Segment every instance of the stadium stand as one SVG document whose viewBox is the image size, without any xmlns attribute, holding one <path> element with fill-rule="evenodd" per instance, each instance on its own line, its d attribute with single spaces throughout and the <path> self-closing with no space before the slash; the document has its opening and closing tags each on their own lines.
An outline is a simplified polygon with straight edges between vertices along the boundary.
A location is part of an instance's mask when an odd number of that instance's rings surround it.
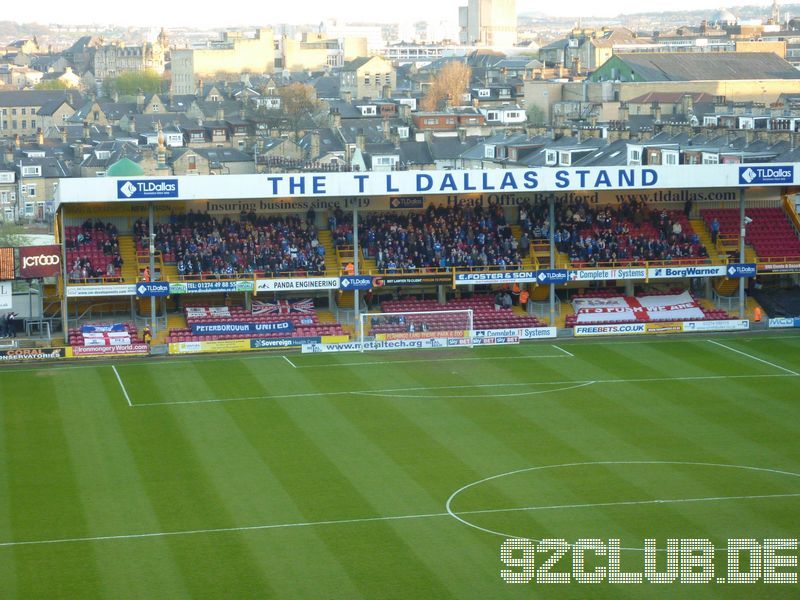
<svg viewBox="0 0 800 600">
<path fill-rule="evenodd" d="M 297 215 L 277 216 L 258 216 L 253 213 L 243 213 L 238 221 L 228 218 L 218 220 L 206 214 L 191 213 L 184 215 L 173 215 L 168 223 L 160 223 L 155 226 L 155 247 L 166 263 L 176 263 L 179 276 L 205 275 L 232 276 L 244 273 L 270 274 L 274 276 L 287 273 L 323 274 L 325 270 L 324 247 L 320 244 L 316 228 Z M 146 221 L 138 220 L 133 226 L 138 251 L 147 250 L 148 228 Z"/>
<path fill-rule="evenodd" d="M 431 208 L 419 213 L 367 215 L 362 224 L 359 241 L 366 258 L 375 258 L 379 271 L 386 272 L 432 268 L 466 267 L 478 269 L 495 266 L 511 270 L 518 269 L 531 244 L 549 237 L 548 205 L 542 201 L 520 205 L 518 219 L 521 235 L 515 237 L 500 208 L 445 207 Z M 621 266 L 640 265 L 646 262 L 680 262 L 684 264 L 708 263 L 708 253 L 685 214 L 679 211 L 653 210 L 637 200 L 625 201 L 616 206 L 591 206 L 582 198 L 557 205 L 555 240 L 558 250 L 568 256 L 573 266 L 584 267 L 606 264 Z M 329 221 L 335 244 L 339 247 L 352 245 L 352 225 L 345 219 L 333 215 Z"/>
<path fill-rule="evenodd" d="M 782 208 L 748 208 L 744 214 L 753 220 L 747 227 L 747 241 L 761 259 L 780 258 L 791 258 L 800 257 L 800 240 L 786 214 Z M 705 223 L 710 228 L 715 218 L 718 222 L 720 235 L 737 237 L 740 224 L 740 216 L 739 209 L 703 209 L 701 213 Z"/>
<path fill-rule="evenodd" d="M 167 338 L 167 343 L 227 340 L 234 339 L 252 339 L 293 338 L 328 336 L 348 336 L 348 332 L 338 323 L 320 323 L 318 316 L 310 300 L 296 302 L 282 301 L 264 304 L 270 312 L 259 313 L 258 307 L 251 310 L 242 307 L 224 307 L 190 306 L 185 308 L 187 328 L 171 329 Z M 201 324 L 248 323 L 270 323 L 291 321 L 293 325 L 293 332 L 263 333 L 242 333 L 218 335 L 192 335 L 192 326 Z M 290 312 L 293 306 L 300 306 L 301 312 Z"/>
<path fill-rule="evenodd" d="M 567 254 L 573 266 L 584 267 L 605 264 L 627 266 L 659 261 L 690 263 L 702 263 L 707 261 L 708 255 L 685 214 L 678 211 L 652 210 L 645 204 L 636 200 L 626 200 L 615 206 L 604 205 L 591 206 L 583 198 L 567 203 L 556 204 L 556 219 L 557 227 L 554 237 L 558 251 Z M 549 234 L 547 206 L 543 201 L 523 206 L 520 210 L 520 223 L 522 230 L 533 239 L 547 238 Z"/>
<path fill-rule="evenodd" d="M 65 231 L 65 240 L 69 273 L 69 281 L 74 282 L 92 282 L 104 280 L 119 280 L 123 263 L 120 252 L 117 228 L 111 223 L 94 222 L 87 220 L 82 226 L 66 226 Z"/>
<path fill-rule="evenodd" d="M 385 314 L 420 312 L 434 313 L 444 311 L 473 309 L 473 328 L 478 329 L 496 329 L 545 327 L 545 324 L 535 317 L 517 315 L 510 309 L 496 310 L 494 306 L 494 296 L 484 295 L 470 298 L 454 299 L 442 305 L 436 300 L 419 300 L 415 298 L 386 301 L 380 306 Z M 405 315 L 405 323 L 377 323 L 372 329 L 372 333 L 393 333 L 407 330 L 409 324 L 414 323 L 416 329 L 421 330 L 423 322 L 430 331 L 440 331 L 464 328 L 464 317 L 457 314 L 448 313 L 440 315 L 433 314 L 413 315 Z"/>
<path fill-rule="evenodd" d="M 430 207 L 424 212 L 397 215 L 388 213 L 368 214 L 360 226 L 360 244 L 365 257 L 375 259 L 378 269 L 384 273 L 429 268 L 467 267 L 476 268 L 491 266 L 514 270 L 519 269 L 522 261 L 519 251 L 519 241 L 513 237 L 512 232 L 500 207 L 485 208 L 455 207 Z M 334 241 L 337 246 L 352 244 L 352 225 L 334 217 L 328 225 L 333 225 Z"/>
</svg>

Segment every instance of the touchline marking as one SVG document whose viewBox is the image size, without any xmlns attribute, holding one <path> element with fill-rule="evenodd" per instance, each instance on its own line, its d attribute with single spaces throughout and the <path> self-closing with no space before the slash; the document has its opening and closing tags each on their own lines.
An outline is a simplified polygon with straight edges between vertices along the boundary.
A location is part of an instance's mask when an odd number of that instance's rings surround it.
<svg viewBox="0 0 800 600">
<path fill-rule="evenodd" d="M 439 358 L 435 358 L 404 360 L 354 362 L 300 365 L 295 368 L 306 369 L 323 368 L 327 367 L 336 368 L 355 366 L 381 365 L 388 364 L 394 365 L 398 364 L 427 363 L 434 359 L 437 362 L 456 362 L 477 361 L 506 360 L 539 359 L 551 358 L 553 359 L 566 358 L 566 356 L 558 355 L 526 355 L 522 356 L 481 357 Z"/>
<path fill-rule="evenodd" d="M 552 347 L 564 353 L 568 356 L 571 357 L 575 357 L 573 356 L 575 355 L 570 352 L 557 345 L 553 344 Z"/>
<path fill-rule="evenodd" d="M 0 542 L 0 547 L 8 547 L 30 545 L 41 545 L 137 539 L 253 531 L 320 526 L 408 520 L 448 517 L 450 512 L 344 519 L 235 527 L 131 534 L 34 540 Z M 523 507 L 499 509 L 486 509 L 458 512 L 457 515 L 468 515 L 579 508 L 622 506 L 642 504 L 657 504 L 670 503 L 762 499 L 800 497 L 800 493 L 753 496 L 734 496 L 657 500 L 627 501 L 591 504 Z"/>
<path fill-rule="evenodd" d="M 739 350 L 716 341 L 712 340 L 706 340 L 710 343 L 736 353 L 751 359 L 773 367 L 795 376 L 800 376 L 798 373 L 789 369 L 773 363 L 766 360 Z"/>
<path fill-rule="evenodd" d="M 297 369 L 298 367 L 285 355 L 283 355 L 283 357 L 293 368 Z"/>
<path fill-rule="evenodd" d="M 370 390 L 327 392 L 316 392 L 266 396 L 255 396 L 215 399 L 178 401 L 147 403 L 136 403 L 134 407 L 140 407 L 174 405 L 208 404 L 239 401 L 258 400 L 272 400 L 332 396 L 349 396 L 390 394 L 397 392 L 431 391 L 461 389 L 470 389 L 548 385 L 576 385 L 615 384 L 655 382 L 718 380 L 760 378 L 779 378 L 799 376 L 799 374 L 781 374 L 726 375 L 710 376 L 695 376 L 664 378 L 647 378 L 596 380 L 575 380 L 543 382 L 477 384 L 467 385 L 401 388 Z M 492 397 L 486 396 L 487 400 Z"/>
<path fill-rule="evenodd" d="M 493 535 L 509 539 L 530 539 L 537 542 L 541 540 L 514 535 L 483 527 L 463 518 L 462 515 L 477 514 L 481 511 L 454 511 L 452 505 L 455 498 L 467 490 L 487 482 L 519 474 L 547 470 L 575 467 L 619 465 L 655 465 L 678 466 L 693 466 L 761 472 L 800 478 L 800 473 L 762 467 L 716 463 L 672 461 L 643 461 L 598 461 L 567 463 L 524 468 L 495 475 L 467 484 L 453 492 L 445 503 L 445 508 L 449 515 L 468 527 Z M 743 499 L 756 499 L 760 496 L 743 496 L 741 497 L 718 497 L 714 498 L 637 501 L 575 505 L 567 505 L 548 507 L 537 507 L 517 509 L 488 509 L 482 512 L 506 512 L 528 510 L 542 510 L 549 509 L 610 506 L 637 504 L 661 504 L 683 502 L 692 502 Z M 800 497 L 800 493 L 793 493 L 767 496 L 762 497 Z M 637 551 L 643 551 L 643 548 L 631 548 L 623 547 L 622 550 Z M 726 549 L 718 548 L 714 551 L 725 553 Z"/>
<path fill-rule="evenodd" d="M 134 406 L 131 401 L 128 393 L 118 372 L 116 366 L 112 365 L 112 368 L 115 374 L 120 386 L 130 408 Z"/>
</svg>

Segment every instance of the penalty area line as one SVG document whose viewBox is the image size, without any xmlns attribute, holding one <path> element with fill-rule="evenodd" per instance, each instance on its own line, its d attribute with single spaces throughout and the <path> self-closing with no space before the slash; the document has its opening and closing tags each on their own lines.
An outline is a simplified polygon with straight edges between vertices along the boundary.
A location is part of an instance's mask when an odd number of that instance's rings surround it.
<svg viewBox="0 0 800 600">
<path fill-rule="evenodd" d="M 573 356 L 575 355 L 568 351 L 557 345 L 553 344 L 552 347 L 562 352 L 566 355 L 570 357 L 575 357 Z"/>
<path fill-rule="evenodd" d="M 766 360 L 745 352 L 732 347 L 713 340 L 706 340 L 710 343 L 753 360 L 781 370 L 794 376 L 800 376 L 797 372 L 791 370 Z"/>
<path fill-rule="evenodd" d="M 128 393 L 119 373 L 117 370 L 115 365 L 112 365 L 112 369 L 114 372 L 118 381 L 125 398 L 127 402 L 129 407 L 134 407 L 133 403 L 132 403 Z"/>
</svg>

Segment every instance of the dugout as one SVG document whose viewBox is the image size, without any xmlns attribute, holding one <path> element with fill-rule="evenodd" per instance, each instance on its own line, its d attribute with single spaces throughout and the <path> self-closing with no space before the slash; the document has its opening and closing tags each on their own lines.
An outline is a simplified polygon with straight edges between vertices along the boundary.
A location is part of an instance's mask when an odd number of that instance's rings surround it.
<svg viewBox="0 0 800 600">
<path fill-rule="evenodd" d="M 62 249 L 61 309 L 65 333 L 71 324 L 92 315 L 95 306 L 152 323 L 157 331 L 169 327 L 169 312 L 197 298 L 210 302 L 234 301 L 247 307 L 254 297 L 296 298 L 308 295 L 335 306 L 357 323 L 363 292 L 399 288 L 444 296 L 515 283 L 528 287 L 532 299 L 548 306 L 551 323 L 556 311 L 556 289 L 611 283 L 626 286 L 665 280 L 700 282 L 710 295 L 737 292 L 740 314 L 744 314 L 745 280 L 756 275 L 790 275 L 800 274 L 800 256 L 761 256 L 745 244 L 749 224 L 743 209 L 779 208 L 800 229 L 795 202 L 798 178 L 796 165 L 731 165 L 508 169 L 487 171 L 372 172 L 74 179 L 61 180 L 57 194 L 57 237 Z M 360 248 L 357 234 L 350 243 L 326 248 L 324 266 L 311 272 L 276 271 L 201 275 L 178 274 L 171 256 L 134 234 L 138 223 L 151 237 L 159 227 L 180 215 L 204 215 L 216 219 L 232 219 L 244 215 L 308 215 L 311 210 L 318 231 L 330 233 L 328 218 L 335 212 L 357 232 L 360 221 L 374 214 L 408 214 L 427 210 L 429 206 L 495 207 L 513 226 L 524 203 L 546 205 L 550 223 L 559 207 L 579 199 L 595 206 L 615 206 L 629 198 L 675 211 L 691 202 L 691 218 L 703 220 L 702 210 L 737 211 L 736 235 L 718 237 L 714 254 L 701 261 L 664 260 L 635 265 L 594 263 L 575 265 L 558 251 L 552 226 L 547 237 L 531 241 L 528 259 L 516 265 L 473 267 L 447 267 L 381 272 Z M 115 274 L 75 278 L 71 270 L 70 240 L 87 220 L 111 224 L 118 232 L 124 263 Z M 345 268 L 352 263 L 352 278 Z"/>
</svg>

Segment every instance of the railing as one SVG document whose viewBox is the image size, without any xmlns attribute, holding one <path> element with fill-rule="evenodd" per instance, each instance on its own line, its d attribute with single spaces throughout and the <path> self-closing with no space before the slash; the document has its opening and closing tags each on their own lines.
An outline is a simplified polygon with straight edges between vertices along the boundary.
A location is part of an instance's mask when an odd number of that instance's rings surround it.
<svg viewBox="0 0 800 600">
<path fill-rule="evenodd" d="M 784 196 L 783 200 L 783 204 L 784 210 L 789 217 L 795 228 L 796 233 L 800 232 L 800 216 L 798 216 L 796 209 L 794 204 L 790 201 L 788 196 Z"/>
<path fill-rule="evenodd" d="M 68 278 L 68 285 L 80 285 L 113 284 L 117 284 L 124 283 L 124 278 L 120 276 L 109 277 L 105 276 L 103 277 L 71 278 L 73 277 Z"/>
</svg>

